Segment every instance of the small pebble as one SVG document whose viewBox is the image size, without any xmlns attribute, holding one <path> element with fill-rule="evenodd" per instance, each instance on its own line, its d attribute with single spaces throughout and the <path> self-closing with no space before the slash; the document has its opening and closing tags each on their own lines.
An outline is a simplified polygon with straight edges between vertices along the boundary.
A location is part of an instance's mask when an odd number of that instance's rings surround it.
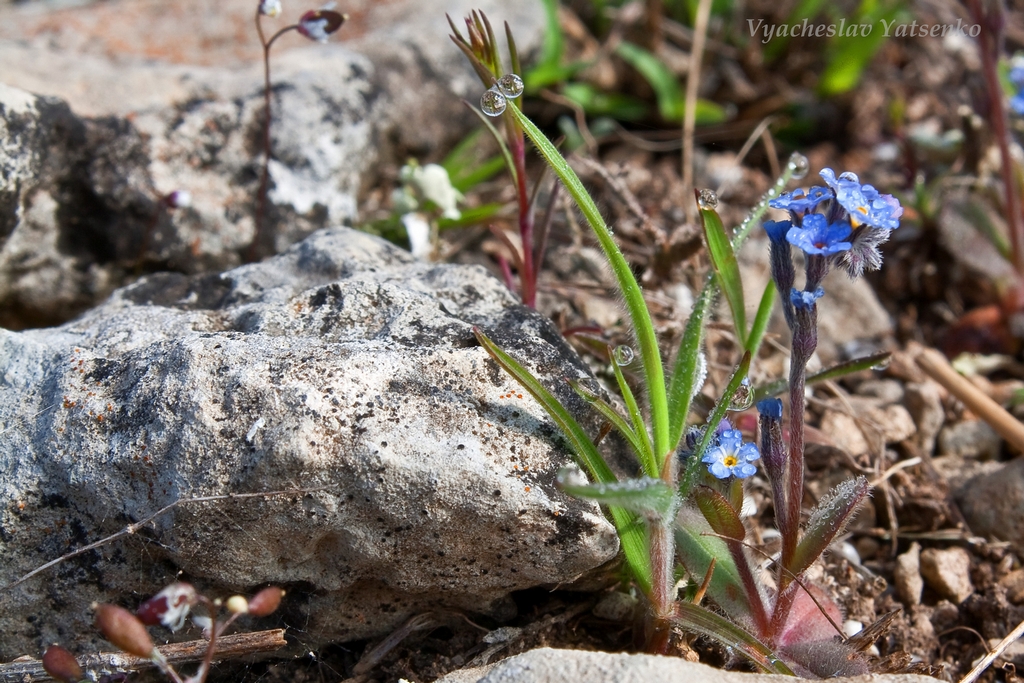
<svg viewBox="0 0 1024 683">
<path fill-rule="evenodd" d="M 1024 569 L 1019 569 L 1011 572 L 998 581 L 999 585 L 1006 589 L 1007 595 L 1007 599 L 1014 604 L 1020 604 L 1024 603 Z"/>
<path fill-rule="evenodd" d="M 1009 542 L 1019 550 L 1024 550 L 1024 460 L 1017 459 L 999 467 L 996 471 L 974 477 L 962 485 L 955 495 L 970 529 L 977 535 Z"/>
<path fill-rule="evenodd" d="M 855 456 L 861 455 L 870 452 L 870 447 L 855 419 L 847 414 L 836 411 L 826 410 L 821 421 L 820 430 L 838 447 Z"/>
<path fill-rule="evenodd" d="M 909 606 L 920 605 L 924 583 L 920 570 L 920 554 L 921 548 L 919 544 L 914 542 L 908 551 L 898 556 L 894 570 L 894 579 L 896 591 L 903 603 Z"/>
<path fill-rule="evenodd" d="M 940 595 L 958 604 L 962 602 L 974 592 L 969 573 L 971 560 L 968 552 L 962 548 L 954 547 L 946 549 L 927 548 L 920 553 L 920 572 L 927 584 Z"/>
<path fill-rule="evenodd" d="M 962 458 L 975 458 L 979 460 L 996 460 L 999 456 L 999 450 L 1002 445 L 1002 440 L 988 424 L 980 420 L 970 420 L 945 427 L 939 434 L 939 453 L 945 456 L 958 456 Z"/>
<path fill-rule="evenodd" d="M 882 429 L 882 434 L 886 444 L 899 443 L 914 436 L 917 430 L 916 425 L 911 415 L 904 406 L 896 404 L 875 412 L 881 414 L 872 416 Z"/>
<path fill-rule="evenodd" d="M 904 389 L 902 384 L 896 380 L 888 379 L 873 379 L 862 382 L 856 389 L 856 393 L 861 396 L 871 397 L 879 399 L 882 405 L 886 405 L 898 403 L 902 403 L 904 398 Z"/>
<path fill-rule="evenodd" d="M 908 383 L 905 388 L 906 400 L 906 405 L 917 427 L 918 433 L 918 445 L 923 453 L 930 454 L 934 452 L 937 437 L 945 421 L 945 412 L 942 402 L 941 389 L 934 382 L 922 382 L 920 383 Z"/>
<path fill-rule="evenodd" d="M 997 459 L 1001 448 L 1002 439 L 988 424 L 980 420 L 970 420 L 946 427 L 939 432 L 938 445 L 939 453 L 945 455 L 956 455 L 968 458 L 974 458 L 984 461 Z"/>
<path fill-rule="evenodd" d="M 592 611 L 595 617 L 615 622 L 624 622 L 632 619 L 638 603 L 637 598 L 626 593 L 615 591 L 603 597 L 594 607 Z"/>
</svg>

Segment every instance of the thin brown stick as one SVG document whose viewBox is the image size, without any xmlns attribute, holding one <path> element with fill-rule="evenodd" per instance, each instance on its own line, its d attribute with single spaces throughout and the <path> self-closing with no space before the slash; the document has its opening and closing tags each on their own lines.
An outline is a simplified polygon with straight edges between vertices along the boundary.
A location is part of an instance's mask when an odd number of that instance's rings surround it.
<svg viewBox="0 0 1024 683">
<path fill-rule="evenodd" d="M 254 654 L 275 651 L 286 645 L 284 628 L 232 635 L 219 638 L 212 660 L 219 661 Z M 125 673 L 154 667 L 152 660 L 135 657 L 119 652 L 101 652 L 78 657 L 78 661 L 84 670 Z M 15 661 L 0 665 L 0 683 L 34 683 L 52 680 L 44 670 L 40 660 L 29 658 L 21 658 Z M 199 661 L 206 656 L 208 640 L 195 640 L 162 646 L 157 648 L 171 664 L 181 664 Z"/>
<path fill-rule="evenodd" d="M 1021 622 L 999 643 L 965 676 L 961 679 L 959 683 L 972 683 L 1004 652 L 1017 640 L 1024 634 L 1024 622 Z"/>
<path fill-rule="evenodd" d="M 987 423 L 1001 436 L 1009 442 L 1019 451 L 1024 452 L 1024 425 L 955 370 L 941 353 L 933 349 L 925 349 L 920 351 L 916 358 L 917 364 L 933 379 L 944 387 Z"/>
<path fill-rule="evenodd" d="M 74 557 L 98 548 L 125 536 L 132 535 L 149 523 L 180 505 L 194 503 L 263 497 L 272 497 L 303 494 L 332 489 L 336 487 L 330 486 L 307 489 L 294 489 L 277 491 L 216 495 L 184 499 L 180 499 L 160 509 L 137 523 L 129 524 L 123 529 L 100 540 L 82 547 L 44 564 L 29 572 L 10 584 L 0 587 L 0 594 L 17 586 L 40 573 Z"/>
</svg>

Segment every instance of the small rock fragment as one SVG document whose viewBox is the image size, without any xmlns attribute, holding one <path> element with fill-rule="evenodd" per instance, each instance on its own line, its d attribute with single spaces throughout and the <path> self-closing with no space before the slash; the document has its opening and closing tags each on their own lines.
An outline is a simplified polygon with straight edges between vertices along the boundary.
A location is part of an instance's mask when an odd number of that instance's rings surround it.
<svg viewBox="0 0 1024 683">
<path fill-rule="evenodd" d="M 945 420 L 945 412 L 942 404 L 940 387 L 932 382 L 922 382 L 920 383 L 908 383 L 905 388 L 905 399 L 906 405 L 917 427 L 918 434 L 917 443 L 922 453 L 929 454 L 934 453 L 936 439 Z"/>
<path fill-rule="evenodd" d="M 940 431 L 938 441 L 939 453 L 946 455 L 957 455 L 968 458 L 976 458 L 982 460 L 993 460 L 998 457 L 1002 442 L 1001 438 L 986 422 L 979 420 L 971 420 L 948 426 Z"/>
<path fill-rule="evenodd" d="M 820 430 L 839 447 L 854 456 L 862 455 L 870 451 L 869 443 L 854 418 L 847 414 L 827 409 L 822 418 Z"/>
<path fill-rule="evenodd" d="M 970 554 L 962 548 L 954 547 L 947 549 L 928 548 L 920 553 L 920 572 L 927 584 L 942 596 L 951 600 L 957 604 L 961 603 L 974 592 L 969 573 L 970 567 Z"/>
<path fill-rule="evenodd" d="M 603 597 L 592 610 L 595 617 L 615 622 L 623 622 L 632 619 L 638 603 L 637 597 L 618 591 L 614 591 Z"/>
<path fill-rule="evenodd" d="M 921 573 L 920 559 L 921 549 L 920 545 L 915 542 L 911 546 L 909 550 L 897 557 L 894 573 L 895 588 L 902 602 L 910 607 L 920 604 L 924 583 Z"/>
<path fill-rule="evenodd" d="M 888 406 L 881 410 L 874 411 L 872 416 L 880 427 L 886 444 L 898 443 L 914 436 L 917 430 L 915 423 L 909 412 L 904 406 L 896 404 Z"/>
<path fill-rule="evenodd" d="M 978 535 L 1010 542 L 1019 550 L 1024 549 L 1024 460 L 1018 459 L 1005 464 L 995 471 L 977 476 L 967 481 L 955 494 L 966 521 L 973 532 Z"/>
<path fill-rule="evenodd" d="M 902 402 L 904 398 L 905 392 L 903 385 L 898 381 L 890 379 L 873 379 L 862 382 L 857 388 L 856 393 L 861 396 L 875 398 L 879 400 L 882 405 L 888 405 Z"/>
<path fill-rule="evenodd" d="M 1020 604 L 1024 603 L 1024 569 L 1019 569 L 1011 572 L 998 581 L 999 585 L 1006 589 L 1007 599 L 1014 604 Z"/>
</svg>

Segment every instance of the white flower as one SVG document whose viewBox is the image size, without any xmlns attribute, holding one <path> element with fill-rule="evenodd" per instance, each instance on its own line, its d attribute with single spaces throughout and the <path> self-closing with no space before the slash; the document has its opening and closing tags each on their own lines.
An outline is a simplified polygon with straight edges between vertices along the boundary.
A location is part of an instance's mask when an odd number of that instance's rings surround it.
<svg viewBox="0 0 1024 683">
<path fill-rule="evenodd" d="M 275 17 L 281 13 L 282 8 L 280 0 L 261 0 L 259 7 L 259 13 L 266 16 Z"/>
</svg>

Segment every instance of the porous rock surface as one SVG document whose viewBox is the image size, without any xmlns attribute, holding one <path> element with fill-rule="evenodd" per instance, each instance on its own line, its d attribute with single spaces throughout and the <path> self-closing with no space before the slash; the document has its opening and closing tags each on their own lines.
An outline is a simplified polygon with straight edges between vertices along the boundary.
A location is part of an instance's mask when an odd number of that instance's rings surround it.
<svg viewBox="0 0 1024 683">
<path fill-rule="evenodd" d="M 55 329 L 0 334 L 0 586 L 77 547 L 111 534 L 178 500 L 210 495 L 302 489 L 306 492 L 180 505 L 129 536 L 63 563 L 13 588 L 0 589 L 0 660 L 39 652 L 42 645 L 61 640 L 82 650 L 100 646 L 88 621 L 91 600 L 133 605 L 174 578 L 176 570 L 216 596 L 273 582 L 290 589 L 279 619 L 307 646 L 384 634 L 418 611 L 448 606 L 509 617 L 509 591 L 570 580 L 615 556 L 618 539 L 596 506 L 564 496 L 554 485 L 555 473 L 569 461 L 564 443 L 539 406 L 478 345 L 471 328 L 477 324 L 536 373 L 593 429 L 592 415 L 561 379 L 589 374 L 549 321 L 515 303 L 513 295 L 480 267 L 415 263 L 407 253 L 365 233 L 338 228 L 318 232 L 276 258 L 214 276 L 162 274 L 145 277 L 77 320 Z"/>
<path fill-rule="evenodd" d="M 437 683 L 560 683 L 566 681 L 586 681 L 590 683 L 648 683 L 655 680 L 661 683 L 779 683 L 795 680 L 789 676 L 754 674 L 717 669 L 704 664 L 686 661 L 680 658 L 640 654 L 622 654 L 540 648 L 500 661 L 492 666 L 454 672 L 438 680 Z M 934 683 L 935 679 L 917 675 L 874 674 L 862 676 L 829 679 L 837 683 Z"/>
<path fill-rule="evenodd" d="M 100 301 L 139 272 L 169 270 L 188 274 L 221 271 L 257 257 L 278 253 L 318 229 L 356 221 L 358 203 L 379 179 L 412 156 L 438 158 L 477 123 L 460 99 L 476 99 L 484 89 L 462 54 L 448 39 L 447 11 L 457 22 L 472 9 L 485 9 L 497 23 L 508 19 L 524 54 L 540 41 L 544 14 L 537 0 L 520 3 L 394 0 L 365 8 L 326 45 L 314 44 L 292 32 L 276 44 L 272 56 L 272 150 L 267 208 L 258 222 L 258 192 L 262 167 L 264 104 L 261 50 L 249 46 L 248 59 L 225 66 L 159 62 L 126 54 L 114 59 L 88 49 L 105 38 L 69 37 L 75 26 L 125 22 L 135 12 L 98 5 L 57 11 L 52 22 L 68 50 L 47 49 L 47 41 L 0 40 L 0 63 L 6 64 L 0 83 L 0 222 L 0 326 L 19 329 L 62 323 Z M 252 1 L 244 3 L 244 21 L 237 18 L 238 1 L 222 7 L 205 5 L 186 21 L 125 24 L 132 41 L 174 43 L 173 33 L 220 21 L 253 40 Z M 32 23 L 18 9 L 0 11 L 7 35 Z M 188 207 L 169 208 L 161 199 L 175 191 L 192 195 Z M 107 12 L 109 21 L 96 23 L 93 15 Z M 266 20 L 267 31 L 285 25 Z M 299 9 L 285 4 L 289 17 Z M 28 94 L 35 88 L 49 97 Z"/>
</svg>

